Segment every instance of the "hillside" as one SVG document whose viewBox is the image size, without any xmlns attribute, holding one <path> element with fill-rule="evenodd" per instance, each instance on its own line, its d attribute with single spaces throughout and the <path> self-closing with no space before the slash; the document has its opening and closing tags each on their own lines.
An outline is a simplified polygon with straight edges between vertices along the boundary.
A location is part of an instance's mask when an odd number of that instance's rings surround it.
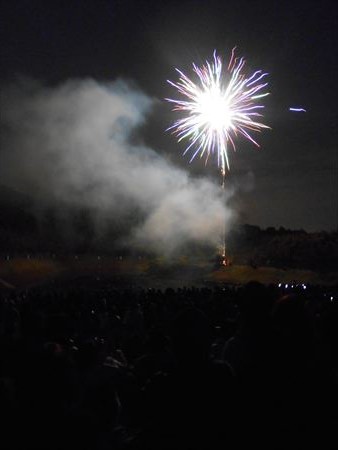
<svg viewBox="0 0 338 450">
<path fill-rule="evenodd" d="M 104 234 L 97 235 L 89 211 L 60 208 L 49 209 L 40 207 L 39 213 L 27 196 L 0 185 L 0 254 L 50 253 L 67 254 L 79 253 L 86 254 L 97 253 L 109 255 L 115 254 L 152 256 L 147 249 L 121 248 L 121 236 L 133 226 L 133 222 L 121 229 L 121 225 L 112 219 Z M 253 268 L 262 267 L 274 267 L 280 269 L 292 269 L 309 270 L 317 272 L 330 272 L 338 270 L 338 232 L 326 232 L 308 233 L 303 230 L 288 230 L 281 227 L 277 229 L 273 228 L 262 229 L 253 225 L 241 225 L 233 228 L 226 237 L 227 256 L 234 265 L 247 265 Z M 214 249 L 197 244 L 187 243 L 179 256 L 174 254 L 175 258 L 180 256 L 208 260 L 213 257 Z"/>
<path fill-rule="evenodd" d="M 283 228 L 276 229 L 270 228 L 263 230 L 256 226 L 248 225 L 244 225 L 232 231 L 227 238 L 228 252 L 234 264 L 247 264 L 254 267 L 263 266 L 268 266 L 280 268 L 293 268 L 320 271 L 337 270 L 338 266 L 338 232 L 329 232 L 306 233 L 304 230 L 287 230 Z"/>
</svg>

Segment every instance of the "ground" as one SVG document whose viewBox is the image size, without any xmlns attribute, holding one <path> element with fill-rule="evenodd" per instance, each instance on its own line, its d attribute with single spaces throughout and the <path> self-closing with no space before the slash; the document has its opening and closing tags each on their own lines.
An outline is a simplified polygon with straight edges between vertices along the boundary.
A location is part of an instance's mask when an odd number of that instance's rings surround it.
<svg viewBox="0 0 338 450">
<path fill-rule="evenodd" d="M 200 286 L 225 283 L 236 284 L 242 284 L 252 280 L 256 280 L 265 284 L 290 283 L 303 283 L 327 285 L 337 284 L 338 273 L 318 273 L 306 270 L 284 269 L 286 270 L 271 267 L 261 267 L 255 268 L 243 265 L 220 266 L 216 267 L 209 261 L 202 260 L 191 262 L 184 258 L 169 262 L 162 259 L 109 257 L 105 256 L 74 256 L 61 258 L 53 257 L 25 257 L 3 258 L 0 264 L 0 288 L 6 289 L 17 288 L 23 288 L 55 280 L 74 280 L 85 277 L 108 278 L 115 284 L 160 288 L 169 287 Z"/>
</svg>

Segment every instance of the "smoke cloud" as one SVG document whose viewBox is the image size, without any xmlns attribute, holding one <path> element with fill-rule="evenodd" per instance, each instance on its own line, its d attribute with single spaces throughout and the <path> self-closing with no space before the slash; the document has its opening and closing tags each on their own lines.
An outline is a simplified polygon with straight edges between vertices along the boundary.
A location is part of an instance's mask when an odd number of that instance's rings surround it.
<svg viewBox="0 0 338 450">
<path fill-rule="evenodd" d="M 173 253 L 189 242 L 196 242 L 215 245 L 219 242 L 224 217 L 228 223 L 232 217 L 231 211 L 226 205 L 230 192 L 225 200 L 218 186 L 207 179 L 193 178 L 184 170 L 173 165 L 153 149 L 144 144 L 135 141 L 134 136 L 149 116 L 156 101 L 143 93 L 130 83 L 120 80 L 110 83 L 100 83 L 90 79 L 68 81 L 56 87 L 47 87 L 35 82 L 25 80 L 2 89 L 0 173 L 1 183 L 27 194 L 38 204 L 47 205 L 62 204 L 68 207 L 85 208 L 89 210 L 97 228 L 104 227 L 106 221 L 123 223 L 133 216 L 137 217 L 125 234 L 125 244 L 140 246 L 159 252 Z"/>
</svg>

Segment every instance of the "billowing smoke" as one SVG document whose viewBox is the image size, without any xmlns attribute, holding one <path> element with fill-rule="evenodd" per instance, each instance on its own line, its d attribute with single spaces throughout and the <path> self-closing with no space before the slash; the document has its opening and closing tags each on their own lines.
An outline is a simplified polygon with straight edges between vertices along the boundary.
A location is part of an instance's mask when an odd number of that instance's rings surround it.
<svg viewBox="0 0 338 450">
<path fill-rule="evenodd" d="M 152 108 L 154 101 L 136 88 L 121 80 L 110 83 L 101 83 L 88 79 L 68 81 L 56 87 L 46 87 L 31 81 L 17 83 L 2 90 L 0 173 L 1 183 L 26 193 L 35 200 L 35 204 L 64 205 L 68 208 L 85 208 L 89 210 L 96 228 L 115 221 L 123 224 L 126 219 L 134 216 L 138 219 L 130 225 L 124 238 L 126 243 L 162 252 L 173 252 L 192 241 L 215 245 L 219 240 L 224 219 L 230 221 L 231 215 L 218 186 L 205 179 L 194 179 L 184 170 L 174 166 L 154 150 L 134 139 L 134 134 L 144 123 Z"/>
</svg>

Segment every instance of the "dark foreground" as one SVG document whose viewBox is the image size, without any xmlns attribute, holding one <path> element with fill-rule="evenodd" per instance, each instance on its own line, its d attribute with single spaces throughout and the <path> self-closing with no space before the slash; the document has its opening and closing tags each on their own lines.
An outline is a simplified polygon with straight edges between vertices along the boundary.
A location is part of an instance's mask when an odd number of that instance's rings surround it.
<svg viewBox="0 0 338 450">
<path fill-rule="evenodd" d="M 279 288 L 252 283 L 242 287 L 193 288 L 172 290 L 142 289 L 134 290 L 89 278 L 76 283 L 49 284 L 18 292 L 8 290 L 1 293 L 1 370 L 0 375 L 1 405 L 4 415 L 1 449 L 66 449 L 186 450 L 248 448 L 282 449 L 315 447 L 319 449 L 336 448 L 338 384 L 338 296 L 334 288 L 295 288 L 289 297 Z"/>
</svg>

